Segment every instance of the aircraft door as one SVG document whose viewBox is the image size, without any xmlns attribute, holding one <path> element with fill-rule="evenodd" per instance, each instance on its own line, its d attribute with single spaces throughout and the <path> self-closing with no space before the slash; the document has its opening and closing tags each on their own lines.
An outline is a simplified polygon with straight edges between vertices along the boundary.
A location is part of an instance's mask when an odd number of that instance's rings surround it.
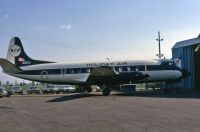
<svg viewBox="0 0 200 132">
<path fill-rule="evenodd" d="M 61 75 L 64 77 L 66 73 L 66 69 L 64 68 L 62 68 L 61 71 Z"/>
<path fill-rule="evenodd" d="M 66 81 L 66 77 L 67 79 L 66 75 L 67 69 L 65 68 L 61 68 L 61 74 L 59 78 L 60 81 Z"/>
</svg>

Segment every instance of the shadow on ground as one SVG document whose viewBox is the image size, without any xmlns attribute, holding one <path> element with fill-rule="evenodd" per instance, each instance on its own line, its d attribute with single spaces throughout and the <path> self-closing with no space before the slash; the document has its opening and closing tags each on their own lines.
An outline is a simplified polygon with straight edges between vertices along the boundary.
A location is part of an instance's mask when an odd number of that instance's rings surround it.
<svg viewBox="0 0 200 132">
<path fill-rule="evenodd" d="M 192 92 L 178 93 L 171 93 L 167 94 L 159 91 L 153 92 L 155 91 L 140 91 L 133 93 L 129 94 L 125 93 L 116 93 L 112 95 L 121 96 L 136 97 L 145 97 L 160 98 L 179 98 L 188 99 L 186 98 L 191 99 L 189 98 L 194 99 L 196 98 L 196 99 L 200 98 L 200 93 L 196 92 Z"/>
<path fill-rule="evenodd" d="M 61 95 L 57 94 L 56 95 L 50 94 L 43 95 L 39 94 L 41 95 L 33 94 L 31 95 L 11 95 L 12 98 L 21 98 L 25 97 L 36 98 L 40 97 L 43 98 L 48 97 L 46 98 L 53 97 L 61 97 Z"/>
<path fill-rule="evenodd" d="M 137 91 L 139 92 L 132 93 L 130 94 L 117 92 L 111 93 L 110 97 L 114 96 L 125 97 L 142 97 L 159 98 L 171 98 L 188 99 L 199 99 L 200 97 L 200 93 L 193 92 L 185 93 L 173 93 L 167 94 L 160 92 L 144 91 Z M 91 93 L 77 93 L 79 94 L 74 94 L 61 96 L 54 99 L 49 100 L 46 102 L 60 102 L 73 100 L 78 99 L 84 98 L 95 97 L 99 96 L 100 97 L 105 97 L 107 96 L 102 96 L 104 95 L 97 93 L 99 94 Z"/>
<path fill-rule="evenodd" d="M 60 102 L 73 100 L 82 98 L 86 98 L 94 96 L 102 96 L 100 95 L 95 94 L 89 93 L 91 94 L 87 93 L 80 93 L 76 94 L 72 94 L 64 96 L 59 97 L 54 99 L 49 100 L 46 102 Z"/>
</svg>

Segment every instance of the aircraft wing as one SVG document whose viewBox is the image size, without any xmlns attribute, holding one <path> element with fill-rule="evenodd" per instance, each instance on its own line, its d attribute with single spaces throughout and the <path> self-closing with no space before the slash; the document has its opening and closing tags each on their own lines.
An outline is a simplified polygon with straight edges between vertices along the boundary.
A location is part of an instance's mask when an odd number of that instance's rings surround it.
<svg viewBox="0 0 200 132">
<path fill-rule="evenodd" d="M 146 75 L 141 72 L 137 71 L 127 72 L 116 72 L 114 68 L 109 66 L 103 66 L 99 67 L 93 68 L 87 80 L 87 82 L 94 83 L 105 84 L 103 83 L 108 84 L 123 84 L 133 82 L 135 82 L 139 80 L 142 80 L 149 77 L 149 75 Z"/>
<path fill-rule="evenodd" d="M 92 83 L 101 83 L 108 82 L 112 82 L 116 79 L 113 78 L 116 78 L 118 74 L 114 69 L 115 68 L 113 68 L 109 66 L 100 66 L 102 67 L 97 67 L 92 69 L 90 74 L 88 78 L 87 77 L 87 82 Z"/>
<path fill-rule="evenodd" d="M 106 66 L 101 66 L 103 67 L 99 67 L 92 69 L 90 76 L 95 77 L 101 77 L 110 76 L 114 76 L 118 74 L 112 67 Z"/>
<path fill-rule="evenodd" d="M 0 65 L 2 68 L 4 72 L 9 73 L 13 73 L 11 74 L 22 72 L 23 70 L 13 64 L 7 60 L 2 58 L 0 58 Z"/>
</svg>

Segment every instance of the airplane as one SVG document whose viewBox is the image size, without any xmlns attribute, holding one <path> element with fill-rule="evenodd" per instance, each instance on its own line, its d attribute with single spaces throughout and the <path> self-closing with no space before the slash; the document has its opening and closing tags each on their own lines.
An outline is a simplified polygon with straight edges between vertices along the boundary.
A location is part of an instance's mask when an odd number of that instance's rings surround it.
<svg viewBox="0 0 200 132">
<path fill-rule="evenodd" d="M 98 62 L 76 63 L 61 63 L 53 62 L 49 61 L 37 60 L 31 58 L 26 54 L 19 37 L 13 37 L 10 41 L 6 59 L 0 57 L 0 64 L 3 70 L 3 72 L 9 75 L 28 80 L 46 83 L 59 84 L 65 84 L 76 85 L 80 88 L 92 92 L 91 85 L 97 85 L 101 87 L 102 91 L 105 96 L 109 95 L 113 87 L 117 85 L 126 84 L 148 83 L 151 82 L 175 82 L 185 78 L 189 76 L 189 72 L 176 66 L 173 60 L 164 59 L 160 60 L 142 61 L 125 61 L 112 61 Z"/>
</svg>

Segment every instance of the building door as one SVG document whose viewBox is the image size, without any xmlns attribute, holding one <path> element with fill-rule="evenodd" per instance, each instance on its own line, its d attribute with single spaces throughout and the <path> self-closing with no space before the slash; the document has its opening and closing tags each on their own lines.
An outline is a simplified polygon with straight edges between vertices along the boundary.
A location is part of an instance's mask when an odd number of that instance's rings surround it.
<svg viewBox="0 0 200 132">
<path fill-rule="evenodd" d="M 200 90 L 200 46 L 195 46 L 194 51 L 194 61 L 195 65 L 194 63 L 195 68 L 194 66 L 195 70 L 194 68 L 195 72 L 195 88 L 198 90 Z"/>
</svg>

